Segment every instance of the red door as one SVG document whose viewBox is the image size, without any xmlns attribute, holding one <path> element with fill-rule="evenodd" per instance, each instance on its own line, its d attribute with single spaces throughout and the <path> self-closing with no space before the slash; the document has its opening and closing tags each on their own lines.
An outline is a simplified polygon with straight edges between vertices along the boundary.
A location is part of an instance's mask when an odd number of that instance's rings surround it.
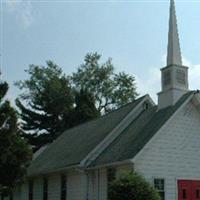
<svg viewBox="0 0 200 200">
<path fill-rule="evenodd" d="M 178 199 L 181 200 L 191 200 L 191 186 L 190 181 L 182 180 L 178 180 Z"/>
<path fill-rule="evenodd" d="M 200 181 L 186 180 L 178 180 L 178 200 L 200 200 Z"/>
</svg>

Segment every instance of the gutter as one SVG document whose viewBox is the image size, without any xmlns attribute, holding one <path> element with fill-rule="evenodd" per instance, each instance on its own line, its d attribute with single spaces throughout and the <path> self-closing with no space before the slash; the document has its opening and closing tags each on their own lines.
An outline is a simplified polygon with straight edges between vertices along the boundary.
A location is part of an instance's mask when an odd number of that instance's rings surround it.
<svg viewBox="0 0 200 200">
<path fill-rule="evenodd" d="M 87 170 L 91 170 L 103 168 L 114 166 L 118 166 L 126 164 L 133 164 L 132 160 L 130 159 L 125 160 L 116 162 L 108 163 L 99 165 L 88 167 L 87 166 Z"/>
<path fill-rule="evenodd" d="M 30 175 L 27 175 L 27 178 L 39 177 L 45 175 L 49 175 L 65 172 L 67 170 L 71 169 L 75 169 L 79 167 L 79 166 L 80 165 L 77 164 L 73 165 L 62 168 L 56 170 L 52 170 L 48 172 L 42 173 L 43 172 L 39 173 Z"/>
</svg>

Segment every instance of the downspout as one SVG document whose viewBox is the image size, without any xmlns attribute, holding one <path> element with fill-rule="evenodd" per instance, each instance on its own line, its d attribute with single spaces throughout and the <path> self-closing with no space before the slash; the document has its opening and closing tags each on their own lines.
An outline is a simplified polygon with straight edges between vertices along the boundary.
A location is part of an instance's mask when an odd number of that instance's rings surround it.
<svg viewBox="0 0 200 200">
<path fill-rule="evenodd" d="M 98 184 L 97 186 L 98 188 L 97 191 L 98 189 L 97 194 L 98 194 L 97 199 L 99 200 L 100 198 L 100 169 L 97 169 L 97 174 L 98 178 L 97 176 L 98 181 L 97 185 Z"/>
<path fill-rule="evenodd" d="M 86 188 L 85 186 L 86 191 L 85 196 L 85 200 L 89 200 L 89 174 L 86 169 L 87 168 L 80 167 L 75 168 L 77 169 L 77 171 L 81 172 L 79 173 L 84 173 L 84 174 L 86 177 Z"/>
<path fill-rule="evenodd" d="M 86 172 L 86 200 L 89 200 L 89 174 L 86 170 L 85 174 Z"/>
</svg>

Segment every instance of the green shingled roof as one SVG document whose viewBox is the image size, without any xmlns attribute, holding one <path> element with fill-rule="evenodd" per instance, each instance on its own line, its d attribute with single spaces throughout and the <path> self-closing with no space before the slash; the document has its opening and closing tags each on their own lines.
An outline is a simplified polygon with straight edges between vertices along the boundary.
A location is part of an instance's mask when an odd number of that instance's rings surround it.
<svg viewBox="0 0 200 200">
<path fill-rule="evenodd" d="M 142 112 L 121 134 L 109 147 L 102 152 L 99 156 L 91 165 L 92 166 L 105 164 L 117 162 L 133 158 L 144 146 L 155 134 L 164 124 L 178 109 L 189 97 L 193 92 L 188 92 L 187 94 L 183 95 L 183 96 L 174 106 L 170 106 L 166 108 L 157 111 L 157 107 L 153 107 L 147 110 Z"/>
<path fill-rule="evenodd" d="M 127 116 L 127 114 L 143 100 L 145 96 L 138 99 L 133 102 L 126 105 L 98 119 L 94 120 L 88 122 L 66 131 L 56 140 L 37 157 L 32 163 L 28 169 L 28 176 L 31 176 L 53 172 L 66 167 L 79 164 L 81 160 L 85 158 L 89 152 L 93 150 L 114 128 L 118 125 L 123 118 Z"/>
<path fill-rule="evenodd" d="M 124 106 L 100 118 L 83 124 L 66 131 L 36 158 L 32 163 L 28 169 L 28 176 L 34 176 L 54 172 L 69 166 L 78 165 L 111 131 L 127 116 L 129 112 L 135 108 L 146 97 L 144 96 L 131 103 Z M 194 92 L 188 92 L 173 106 L 158 110 L 156 106 L 150 106 L 149 109 L 142 111 L 116 139 L 92 162 L 90 166 L 94 166 L 99 165 L 112 163 L 133 158 L 155 134 L 164 124 Z"/>
</svg>

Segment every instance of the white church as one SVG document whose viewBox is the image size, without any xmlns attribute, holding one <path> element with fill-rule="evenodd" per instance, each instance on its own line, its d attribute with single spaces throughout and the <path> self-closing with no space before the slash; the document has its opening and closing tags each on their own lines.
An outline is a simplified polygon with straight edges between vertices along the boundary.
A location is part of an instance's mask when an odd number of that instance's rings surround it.
<svg viewBox="0 0 200 200">
<path fill-rule="evenodd" d="M 52 144 L 38 152 L 28 169 L 27 179 L 23 184 L 16 187 L 13 194 L 13 200 L 107 200 L 107 187 L 109 182 L 118 177 L 124 172 L 135 171 L 141 174 L 157 189 L 163 200 L 196 200 L 200 199 L 200 95 L 198 91 L 190 91 L 188 87 L 188 67 L 182 65 L 182 61 L 179 40 L 174 0 L 170 1 L 170 13 L 168 43 L 167 63 L 165 67 L 161 69 L 161 78 L 162 90 L 158 94 L 158 105 L 155 104 L 148 94 L 102 117 L 80 125 L 66 131 L 56 140 Z"/>
</svg>

